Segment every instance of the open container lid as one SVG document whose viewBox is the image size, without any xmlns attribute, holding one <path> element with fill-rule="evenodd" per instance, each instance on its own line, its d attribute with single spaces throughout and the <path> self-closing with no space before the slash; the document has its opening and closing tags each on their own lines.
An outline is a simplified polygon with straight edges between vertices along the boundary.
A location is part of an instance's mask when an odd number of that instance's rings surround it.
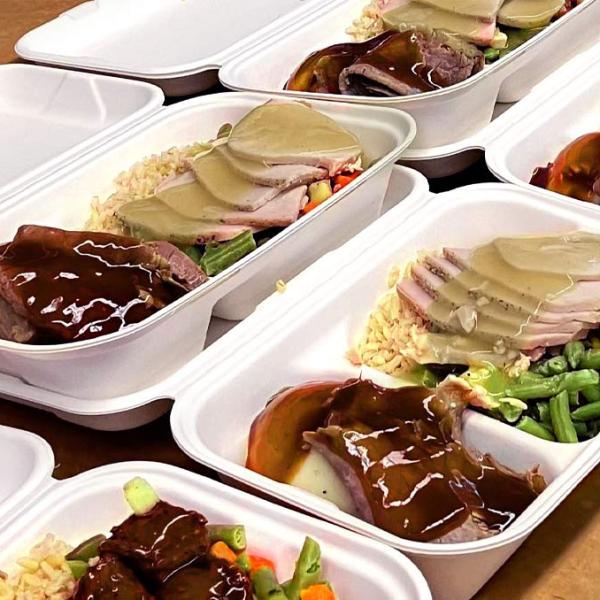
<svg viewBox="0 0 600 600">
<path fill-rule="evenodd" d="M 156 112 L 163 105 L 164 95 L 158 87 L 145 83 L 105 76 L 23 64 L 0 65 L 0 127 L 3 142 L 0 146 L 0 200 L 11 196 L 78 158 L 84 153 Z"/>
<path fill-rule="evenodd" d="M 27 499 L 41 488 L 49 479 L 54 468 L 54 455 L 48 443 L 40 437 L 32 433 L 0 425 L 0 456 L 4 457 L 2 464 L 2 480 L 0 484 L 0 524 L 9 512 L 15 512 Z"/>
<path fill-rule="evenodd" d="M 15 51 L 22 57 L 33 61 L 112 73 L 145 79 L 166 79 L 185 76 L 219 68 L 229 58 L 246 51 L 253 45 L 284 26 L 307 16 L 322 5 L 323 0 L 252 0 L 251 4 L 233 0 L 95 0 L 85 2 L 23 36 L 16 44 Z"/>
</svg>

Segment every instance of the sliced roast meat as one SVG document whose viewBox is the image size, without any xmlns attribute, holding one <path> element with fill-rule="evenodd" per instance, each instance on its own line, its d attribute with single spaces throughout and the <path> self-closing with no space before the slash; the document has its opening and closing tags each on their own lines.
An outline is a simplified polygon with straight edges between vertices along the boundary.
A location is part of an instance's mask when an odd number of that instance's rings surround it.
<svg viewBox="0 0 600 600">
<path fill-rule="evenodd" d="M 254 211 L 263 206 L 279 193 L 279 189 L 275 187 L 259 185 L 246 179 L 230 167 L 229 163 L 220 151 L 213 151 L 191 161 L 191 166 L 198 183 L 204 188 L 215 198 L 224 204 L 229 205 L 239 210 L 248 211 Z"/>
<path fill-rule="evenodd" d="M 19 343 L 25 343 L 30 341 L 36 334 L 35 328 L 28 322 L 26 318 L 17 313 L 13 308 L 10 303 L 0 297 L 0 339 L 12 341 Z"/>
<path fill-rule="evenodd" d="M 101 556 L 96 564 L 88 568 L 84 576 L 78 581 L 77 590 L 73 596 L 74 600 L 154 600 L 153 596 L 148 592 L 129 567 L 114 554 L 106 553 Z"/>
<path fill-rule="evenodd" d="M 36 334 L 35 342 L 54 343 L 89 339 L 117 331 L 130 324 L 139 322 L 180 297 L 186 291 L 173 283 L 169 262 L 152 248 L 132 238 L 103 233 L 75 232 L 40 226 L 26 225 L 19 229 L 12 242 L 6 245 L 0 257 L 0 296 L 12 311 L 27 321 Z"/>
<path fill-rule="evenodd" d="M 550 274 L 536 273 L 535 280 L 531 278 L 530 272 L 520 277 L 516 276 L 515 269 L 503 261 L 493 257 L 489 260 L 481 260 L 473 261 L 473 250 L 458 248 L 444 248 L 444 254 L 446 258 L 464 270 L 475 272 L 479 277 L 484 279 L 486 286 L 490 287 L 497 284 L 507 287 L 520 295 L 523 302 L 527 302 L 532 309 L 530 313 L 540 309 L 558 312 L 583 311 L 595 311 L 600 310 L 600 281 L 574 281 L 567 282 L 568 275 L 564 275 L 565 284 Z M 492 245 L 484 246 L 484 252 L 491 254 L 495 251 Z M 566 291 L 561 291 L 558 288 L 561 284 Z M 553 299 L 547 299 L 553 295 Z"/>
<path fill-rule="evenodd" d="M 242 159 L 233 154 L 226 145 L 222 145 L 214 150 L 223 156 L 233 171 L 247 180 L 259 185 L 275 187 L 281 190 L 307 184 L 328 178 L 328 173 L 326 169 L 312 165 L 294 164 L 268 165 L 262 162 L 258 162 Z"/>
<path fill-rule="evenodd" d="M 461 416 L 468 401 L 459 388 L 441 386 L 436 393 L 424 388 L 383 389 L 367 381 L 351 381 L 332 391 L 329 413 L 322 427 L 315 432 L 305 432 L 305 440 L 328 460 L 349 488 L 362 517 L 389 532 L 404 538 L 420 541 L 440 541 L 453 532 L 452 541 L 470 541 L 502 531 L 516 519 L 546 485 L 536 471 L 520 474 L 507 469 L 486 456 L 480 456 L 464 447 L 462 439 Z"/>
<path fill-rule="evenodd" d="M 183 287 L 186 291 L 190 291 L 208 280 L 207 276 L 202 270 L 191 258 L 176 247 L 168 242 L 164 241 L 147 242 L 146 245 L 152 248 L 169 263 L 172 278 Z"/>
<path fill-rule="evenodd" d="M 270 165 L 298 164 L 321 167 L 327 170 L 329 175 L 334 175 L 358 160 L 362 152 L 359 141 L 355 135 L 327 116 L 311 109 L 308 105 L 298 102 L 284 102 L 272 101 L 252 110 L 234 126 L 228 141 L 228 148 L 236 157 Z"/>
<path fill-rule="evenodd" d="M 473 305 L 464 305 L 458 309 L 454 309 L 451 305 L 444 301 L 436 300 L 412 279 L 405 279 L 398 284 L 397 288 L 400 295 L 420 314 L 440 330 L 453 332 L 462 335 L 470 335 L 486 341 L 493 345 L 500 341 L 508 342 L 510 346 L 522 350 L 530 350 L 540 347 L 546 347 L 564 344 L 578 337 L 585 336 L 586 330 L 579 329 L 574 332 L 556 333 L 551 330 L 537 333 L 529 331 L 526 325 L 521 326 L 504 322 L 479 314 Z"/>
<path fill-rule="evenodd" d="M 404 31 L 395 34 L 383 40 L 378 46 L 366 53 L 340 73 L 340 89 L 343 94 L 360 95 L 403 96 L 430 91 L 455 84 L 468 78 L 483 68 L 483 55 L 477 51 L 471 57 L 454 48 L 436 36 L 428 36 L 420 32 Z"/>
<path fill-rule="evenodd" d="M 589 329 L 591 325 L 580 322 L 575 319 L 554 323 L 536 321 L 532 319 L 532 315 L 522 310 L 512 309 L 492 300 L 482 302 L 469 295 L 468 290 L 455 280 L 445 281 L 421 265 L 416 265 L 412 270 L 412 278 L 437 301 L 446 303 L 450 310 L 457 311 L 471 309 L 476 318 L 483 317 L 488 320 L 492 319 L 513 328 L 514 335 L 533 333 L 566 333 L 575 334 L 584 329 Z"/>
<path fill-rule="evenodd" d="M 300 186 L 282 192 L 264 206 L 253 212 L 232 210 L 223 213 L 222 222 L 233 225 L 245 225 L 260 229 L 272 227 L 284 227 L 293 223 L 297 220 L 304 205 L 307 190 L 306 186 Z"/>
<path fill-rule="evenodd" d="M 209 537 L 205 517 L 196 511 L 189 511 L 160 500 L 149 512 L 143 515 L 132 515 L 122 523 L 111 530 L 111 536 L 100 545 L 100 553 L 113 553 L 127 560 L 156 584 L 164 583 L 174 572 L 197 561 L 206 559 L 209 547 Z"/>
<path fill-rule="evenodd" d="M 182 173 L 169 176 L 162 180 L 155 189 L 154 193 L 157 195 L 172 188 L 176 188 L 180 186 L 196 183 L 196 177 L 194 172 L 190 168 Z"/>
</svg>

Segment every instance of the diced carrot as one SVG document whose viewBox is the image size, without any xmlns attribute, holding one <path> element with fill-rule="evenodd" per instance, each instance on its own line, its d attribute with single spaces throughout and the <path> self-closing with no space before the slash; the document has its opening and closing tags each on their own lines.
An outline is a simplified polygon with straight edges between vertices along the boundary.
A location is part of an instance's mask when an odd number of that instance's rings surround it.
<svg viewBox="0 0 600 600">
<path fill-rule="evenodd" d="M 350 183 L 359 176 L 362 172 L 357 170 L 353 173 L 348 175 L 337 175 L 334 179 L 334 183 L 336 187 L 339 185 L 340 189 L 344 187 Z"/>
<path fill-rule="evenodd" d="M 251 572 L 257 570 L 262 567 L 266 567 L 274 571 L 276 571 L 274 563 L 270 560 L 260 556 L 254 555 L 249 555 L 250 564 L 251 568 Z"/>
<path fill-rule="evenodd" d="M 231 564 L 236 562 L 237 556 L 233 550 L 223 541 L 218 541 L 211 546 L 210 551 L 211 556 L 220 559 L 224 560 Z"/>
<path fill-rule="evenodd" d="M 335 600 L 335 596 L 333 592 L 330 587 L 326 584 L 317 584 L 311 586 L 300 592 L 300 596 L 301 600 Z"/>
<path fill-rule="evenodd" d="M 306 214 L 319 206 L 324 201 L 313 201 L 306 204 L 302 211 L 303 214 Z"/>
</svg>

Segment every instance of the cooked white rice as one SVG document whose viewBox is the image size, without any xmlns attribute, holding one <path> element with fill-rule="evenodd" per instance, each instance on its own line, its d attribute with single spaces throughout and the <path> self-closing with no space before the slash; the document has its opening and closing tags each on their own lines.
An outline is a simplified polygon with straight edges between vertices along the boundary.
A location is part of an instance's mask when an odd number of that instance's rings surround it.
<svg viewBox="0 0 600 600">
<path fill-rule="evenodd" d="M 378 35 L 384 31 L 384 25 L 379 12 L 377 0 L 372 0 L 363 10 L 359 18 L 355 19 L 350 27 L 347 28 L 346 33 L 350 35 L 355 41 L 364 41 Z"/>
<path fill-rule="evenodd" d="M 370 313 L 365 331 L 355 348 L 347 354 L 352 363 L 369 366 L 395 377 L 400 377 L 415 366 L 415 360 L 425 348 L 425 322 L 401 299 L 396 290 L 396 285 L 402 277 L 405 270 L 396 266 L 390 271 L 387 282 L 388 290 L 378 301 L 375 309 Z M 406 269 L 411 268 L 408 264 Z"/>
<path fill-rule="evenodd" d="M 206 149 L 206 145 L 199 142 L 185 146 L 172 148 L 159 154 L 151 155 L 136 163 L 127 170 L 118 175 L 114 182 L 115 192 L 105 200 L 94 197 L 91 204 L 91 214 L 85 226 L 87 230 L 119 234 L 126 233 L 116 216 L 116 212 L 118 208 L 129 201 L 146 197 L 152 195 L 157 185 L 167 177 L 182 173 L 186 168 L 186 161 Z"/>
<path fill-rule="evenodd" d="M 31 549 L 28 555 L 20 558 L 17 562 L 19 568 L 16 572 L 5 576 L 0 576 L 0 600 L 66 600 L 72 597 L 75 589 L 75 581 L 64 557 L 72 548 L 49 533 L 44 539 Z"/>
</svg>

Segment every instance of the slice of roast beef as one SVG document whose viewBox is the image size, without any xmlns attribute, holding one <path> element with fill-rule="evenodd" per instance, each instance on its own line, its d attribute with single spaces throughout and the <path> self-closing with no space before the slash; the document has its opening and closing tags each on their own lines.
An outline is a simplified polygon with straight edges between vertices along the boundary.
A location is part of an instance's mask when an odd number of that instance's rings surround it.
<svg viewBox="0 0 600 600">
<path fill-rule="evenodd" d="M 40 226 L 27 225 L 20 228 L 11 243 L 6 244 L 0 258 L 0 296 L 11 311 L 20 317 L 12 339 L 19 340 L 24 319 L 28 324 L 22 337 L 31 339 L 32 331 L 36 333 L 35 341 L 42 343 L 59 343 L 93 338 L 117 331 L 130 324 L 139 322 L 180 297 L 186 291 L 173 283 L 170 262 L 153 249 L 132 238 L 103 233 L 75 232 Z M 14 321 L 15 317 L 5 317 Z"/>
<path fill-rule="evenodd" d="M 145 244 L 150 247 L 158 254 L 168 261 L 170 268 L 172 279 L 182 286 L 186 291 L 190 291 L 208 280 L 207 276 L 202 270 L 190 257 L 173 245 L 165 241 L 153 241 Z"/>
<path fill-rule="evenodd" d="M 462 390 L 454 386 L 442 387 L 435 393 L 425 388 L 383 389 L 367 381 L 352 381 L 332 391 L 329 414 L 322 429 L 305 433 L 305 441 L 326 458 L 347 485 L 363 518 L 393 534 L 418 541 L 470 541 L 502 531 L 514 521 L 546 486 L 536 471 L 520 474 L 503 467 L 489 457 L 469 451 L 463 444 L 461 418 L 468 401 Z"/>
<path fill-rule="evenodd" d="M 7 301 L 0 297 L 0 339 L 23 343 L 29 342 L 35 336 L 36 332 L 33 326 L 22 316 L 17 313 Z"/>
<path fill-rule="evenodd" d="M 378 46 L 366 53 L 341 72 L 339 86 L 343 94 L 357 95 L 402 96 L 430 91 L 455 84 L 466 79 L 483 68 L 483 55 L 477 51 L 473 56 L 469 56 L 455 49 L 435 36 L 428 36 L 421 32 L 405 31 L 395 34 L 383 40 Z"/>
<path fill-rule="evenodd" d="M 328 174 L 327 170 L 317 166 L 298 164 L 267 165 L 262 162 L 258 162 L 242 159 L 233 154 L 226 144 L 216 148 L 216 152 L 222 155 L 234 172 L 246 179 L 258 185 L 275 187 L 281 190 L 312 183 L 327 178 Z"/>
</svg>

